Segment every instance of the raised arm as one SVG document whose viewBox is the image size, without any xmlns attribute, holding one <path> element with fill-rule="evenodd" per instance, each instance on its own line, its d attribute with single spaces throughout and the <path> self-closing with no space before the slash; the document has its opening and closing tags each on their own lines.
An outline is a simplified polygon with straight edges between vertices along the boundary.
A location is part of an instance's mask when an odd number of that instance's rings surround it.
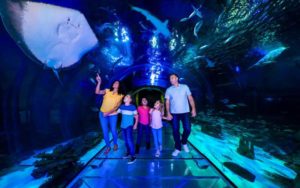
<svg viewBox="0 0 300 188">
<path fill-rule="evenodd" d="M 192 117 L 195 117 L 196 115 L 196 109 L 194 100 L 191 94 L 190 96 L 189 94 L 188 99 L 192 109 L 191 110 Z"/>
<path fill-rule="evenodd" d="M 97 72 L 96 81 L 97 79 L 97 84 L 95 90 L 95 94 L 99 94 L 104 95 L 106 93 L 105 90 L 100 90 L 101 82 L 102 81 L 101 78 Z"/>
</svg>

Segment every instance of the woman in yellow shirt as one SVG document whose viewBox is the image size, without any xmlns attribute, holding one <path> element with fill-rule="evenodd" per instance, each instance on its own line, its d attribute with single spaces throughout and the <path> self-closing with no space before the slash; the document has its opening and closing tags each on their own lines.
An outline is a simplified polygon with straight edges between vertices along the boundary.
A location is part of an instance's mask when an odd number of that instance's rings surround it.
<svg viewBox="0 0 300 188">
<path fill-rule="evenodd" d="M 99 94 L 104 95 L 102 104 L 100 110 L 99 115 L 100 123 L 102 128 L 104 139 L 106 143 L 106 147 L 105 154 L 109 154 L 108 153 L 111 149 L 109 141 L 109 124 L 112 133 L 114 145 L 114 151 L 118 150 L 117 137 L 118 137 L 117 132 L 117 111 L 122 101 L 124 95 L 121 93 L 120 88 L 120 83 L 119 81 L 115 81 L 112 85 L 110 89 L 100 90 L 101 82 L 101 78 L 98 73 L 96 78 L 97 82 L 97 85 L 95 91 L 96 94 Z"/>
</svg>

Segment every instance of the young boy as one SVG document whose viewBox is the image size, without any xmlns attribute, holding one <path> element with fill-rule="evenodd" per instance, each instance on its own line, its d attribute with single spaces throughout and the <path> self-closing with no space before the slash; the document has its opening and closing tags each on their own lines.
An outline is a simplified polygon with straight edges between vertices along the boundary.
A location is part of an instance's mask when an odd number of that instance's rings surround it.
<svg viewBox="0 0 300 188">
<path fill-rule="evenodd" d="M 128 162 L 128 164 L 130 164 L 134 163 L 136 159 L 134 151 L 133 133 L 133 129 L 135 129 L 137 128 L 138 118 L 137 111 L 135 106 L 131 104 L 132 99 L 130 95 L 126 95 L 123 100 L 124 101 L 124 105 L 123 103 L 118 110 L 118 112 L 122 114 L 121 127 L 123 135 L 127 150 L 126 156 L 123 158 L 130 158 Z"/>
</svg>

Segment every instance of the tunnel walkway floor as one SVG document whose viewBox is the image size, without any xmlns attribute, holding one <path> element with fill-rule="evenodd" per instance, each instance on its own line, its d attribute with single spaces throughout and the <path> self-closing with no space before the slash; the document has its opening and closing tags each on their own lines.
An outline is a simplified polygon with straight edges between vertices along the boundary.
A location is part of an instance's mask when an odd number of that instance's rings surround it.
<svg viewBox="0 0 300 188">
<path fill-rule="evenodd" d="M 233 187 L 227 179 L 202 155 L 189 143 L 188 143 L 190 151 L 189 153 L 182 151 L 177 157 L 173 157 L 171 154 L 174 149 L 174 144 L 171 127 L 163 127 L 163 148 L 160 158 L 154 157 L 155 151 L 153 144 L 150 149 L 146 150 L 145 146 L 141 146 L 140 153 L 136 155 L 137 159 L 135 163 L 131 164 L 127 164 L 127 159 L 122 159 L 126 151 L 122 135 L 123 134 L 119 134 L 118 144 L 120 148 L 116 151 L 111 150 L 108 155 L 104 155 L 104 147 L 88 162 L 86 166 L 66 187 L 77 188 L 103 187 L 107 188 L 124 187 L 157 187 L 185 187 L 222 188 Z"/>
</svg>

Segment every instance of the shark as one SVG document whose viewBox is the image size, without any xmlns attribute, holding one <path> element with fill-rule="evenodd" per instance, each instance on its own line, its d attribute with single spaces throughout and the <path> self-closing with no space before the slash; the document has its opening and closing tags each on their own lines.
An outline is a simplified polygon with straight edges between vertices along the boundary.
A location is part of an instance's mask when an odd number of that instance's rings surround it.
<svg viewBox="0 0 300 188">
<path fill-rule="evenodd" d="M 278 48 L 277 48 L 273 50 L 272 50 L 269 52 L 262 58 L 256 63 L 248 68 L 248 70 L 253 68 L 256 67 L 263 66 L 268 64 L 273 63 L 275 62 L 275 58 L 277 58 L 281 53 L 287 49 L 288 48 L 283 46 Z"/>
<path fill-rule="evenodd" d="M 132 6 L 131 5 L 131 9 L 135 11 L 140 13 L 141 14 L 146 17 L 146 19 L 152 23 L 156 29 L 154 32 L 155 35 L 161 34 L 166 38 L 170 38 L 171 34 L 168 28 L 168 20 L 167 20 L 163 22 L 159 19 L 153 15 L 147 10 L 138 7 Z"/>
</svg>

